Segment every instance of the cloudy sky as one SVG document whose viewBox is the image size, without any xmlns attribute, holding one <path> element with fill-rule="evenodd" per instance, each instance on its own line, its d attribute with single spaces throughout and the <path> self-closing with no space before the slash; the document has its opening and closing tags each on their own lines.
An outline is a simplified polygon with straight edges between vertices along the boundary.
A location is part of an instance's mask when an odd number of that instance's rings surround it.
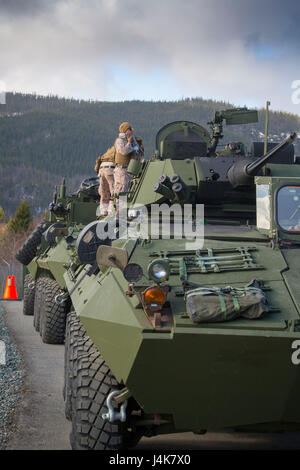
<svg viewBox="0 0 300 470">
<path fill-rule="evenodd" d="M 173 100 L 189 97 L 201 96 L 205 98 L 222 99 L 238 105 L 263 107 L 268 98 L 271 102 L 271 109 L 286 110 L 300 115 L 300 2 L 295 0 L 93 0 L 0 0 L 0 88 L 10 91 L 34 92 L 87 99 L 110 100 Z"/>
</svg>

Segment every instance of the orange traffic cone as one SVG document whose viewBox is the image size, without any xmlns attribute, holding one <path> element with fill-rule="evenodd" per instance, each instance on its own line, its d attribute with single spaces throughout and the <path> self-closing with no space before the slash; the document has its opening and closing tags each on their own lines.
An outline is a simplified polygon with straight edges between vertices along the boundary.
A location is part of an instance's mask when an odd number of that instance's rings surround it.
<svg viewBox="0 0 300 470">
<path fill-rule="evenodd" d="M 8 276 L 7 279 L 6 285 L 3 297 L 3 300 L 18 300 L 17 292 L 15 284 L 15 276 Z"/>
<path fill-rule="evenodd" d="M 8 276 L 6 282 L 5 291 L 4 291 L 5 293 L 8 288 L 8 282 L 10 278 L 10 276 Z"/>
</svg>

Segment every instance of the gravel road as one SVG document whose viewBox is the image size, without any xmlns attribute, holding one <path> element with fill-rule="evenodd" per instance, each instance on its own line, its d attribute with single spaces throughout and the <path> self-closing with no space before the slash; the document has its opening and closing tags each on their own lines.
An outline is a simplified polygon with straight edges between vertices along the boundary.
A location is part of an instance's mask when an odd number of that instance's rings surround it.
<svg viewBox="0 0 300 470">
<path fill-rule="evenodd" d="M 11 434 L 0 425 L 0 450 L 2 437 L 2 444 L 9 437 L 7 449 L 54 450 L 52 449 L 65 450 L 70 449 L 69 436 L 71 425 L 65 418 L 62 394 L 63 376 L 64 347 L 60 345 L 49 345 L 42 343 L 40 336 L 35 331 L 32 324 L 32 317 L 22 315 L 22 302 L 0 302 L 0 307 L 5 305 L 6 312 L 5 319 L 12 338 L 16 343 L 22 355 L 26 373 L 24 379 L 24 389 L 22 393 L 23 379 L 22 362 L 16 346 L 9 341 L 9 363 L 11 367 L 6 373 L 8 381 L 5 395 L 2 390 L 4 382 L 0 380 L 0 422 L 1 420 L 1 406 L 4 406 L 4 412 L 11 420 L 11 413 L 7 413 L 10 407 L 13 411 L 18 405 L 18 411 L 15 416 L 13 428 L 10 424 Z M 237 433 L 221 430 L 200 436 L 189 433 L 160 436 L 152 438 L 143 438 L 134 450 L 181 450 L 185 451 L 192 450 L 246 449 L 250 450 L 263 449 L 273 450 L 286 449 L 300 449 L 300 433 L 267 434 L 245 433 Z M 8 342 L 8 333 L 1 322 L 0 313 L 0 335 L 4 331 Z M 4 372 L 0 365 L 0 373 Z"/>
</svg>

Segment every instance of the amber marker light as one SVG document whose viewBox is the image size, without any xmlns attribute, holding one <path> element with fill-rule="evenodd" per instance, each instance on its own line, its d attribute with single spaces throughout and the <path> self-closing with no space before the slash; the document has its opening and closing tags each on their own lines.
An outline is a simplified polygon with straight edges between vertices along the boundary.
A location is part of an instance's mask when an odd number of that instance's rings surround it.
<svg viewBox="0 0 300 470">
<path fill-rule="evenodd" d="M 147 304 L 162 304 L 164 303 L 166 298 L 165 294 L 161 288 L 155 286 L 147 289 L 144 294 L 144 302 Z"/>
</svg>

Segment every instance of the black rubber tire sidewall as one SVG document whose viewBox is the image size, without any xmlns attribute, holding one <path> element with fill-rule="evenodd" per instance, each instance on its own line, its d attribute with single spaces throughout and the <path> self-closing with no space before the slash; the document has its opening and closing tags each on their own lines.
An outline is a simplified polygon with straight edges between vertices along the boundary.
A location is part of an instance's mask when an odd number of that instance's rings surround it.
<svg viewBox="0 0 300 470">
<path fill-rule="evenodd" d="M 31 275 L 27 274 L 24 279 L 24 283 L 23 304 L 23 314 L 26 315 L 34 315 L 34 311 L 35 289 L 35 281 Z"/>
<path fill-rule="evenodd" d="M 35 330 L 39 331 L 40 327 L 41 307 L 42 309 L 41 298 L 44 286 L 45 277 L 41 277 L 37 279 L 36 284 L 35 290 L 34 311 L 33 322 Z"/>
<path fill-rule="evenodd" d="M 25 265 L 28 265 L 36 255 L 37 249 L 41 242 L 41 239 L 44 228 L 45 220 L 39 224 L 37 226 L 33 231 L 28 237 L 21 248 L 20 248 L 15 257 L 18 261 Z"/>
<path fill-rule="evenodd" d="M 66 317 L 69 306 L 69 302 L 67 301 L 60 305 L 55 302 L 55 297 L 63 292 L 56 280 L 50 278 L 45 281 L 42 304 L 43 302 L 43 314 L 41 315 L 40 332 L 43 342 L 49 344 L 63 344 L 65 339 Z"/>
<path fill-rule="evenodd" d="M 74 389 L 73 385 L 76 380 L 78 360 L 83 354 L 89 354 L 93 351 L 97 351 L 95 346 L 88 336 L 76 313 L 77 312 L 71 312 L 67 315 L 66 328 L 65 348 L 64 365 L 64 381 L 63 394 L 65 405 L 65 415 L 67 419 L 71 420 L 72 418 L 73 403 L 76 398 L 76 388 Z"/>
</svg>

